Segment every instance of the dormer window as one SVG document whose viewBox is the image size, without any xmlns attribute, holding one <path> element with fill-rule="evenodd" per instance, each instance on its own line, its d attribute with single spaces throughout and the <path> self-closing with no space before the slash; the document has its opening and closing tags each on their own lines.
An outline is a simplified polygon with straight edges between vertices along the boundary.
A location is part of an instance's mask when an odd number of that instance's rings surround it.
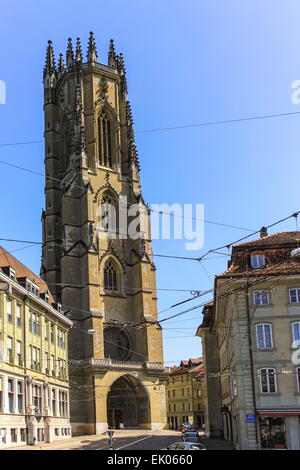
<svg viewBox="0 0 300 470">
<path fill-rule="evenodd" d="M 265 266 L 265 256 L 262 254 L 254 254 L 252 255 L 251 256 L 251 268 L 253 269 L 257 269 L 261 268 Z"/>
<path fill-rule="evenodd" d="M 12 280 L 16 280 L 16 271 L 12 268 L 10 267 L 9 271 L 9 275 Z"/>
</svg>

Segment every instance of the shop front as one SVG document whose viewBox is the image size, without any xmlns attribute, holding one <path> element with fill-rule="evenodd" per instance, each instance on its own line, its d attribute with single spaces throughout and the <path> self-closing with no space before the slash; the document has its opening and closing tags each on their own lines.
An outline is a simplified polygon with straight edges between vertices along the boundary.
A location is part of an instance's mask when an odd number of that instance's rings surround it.
<svg viewBox="0 0 300 470">
<path fill-rule="evenodd" d="M 259 417 L 259 421 L 260 443 L 261 449 L 281 449 L 300 450 L 300 410 L 258 410 Z"/>
</svg>

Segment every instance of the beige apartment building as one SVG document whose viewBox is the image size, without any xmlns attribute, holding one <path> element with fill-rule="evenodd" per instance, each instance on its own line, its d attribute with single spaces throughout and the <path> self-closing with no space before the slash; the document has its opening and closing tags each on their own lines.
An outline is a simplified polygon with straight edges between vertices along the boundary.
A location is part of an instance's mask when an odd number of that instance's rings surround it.
<svg viewBox="0 0 300 470">
<path fill-rule="evenodd" d="M 46 283 L 0 246 L 0 448 L 29 444 L 31 445 L 65 439 L 71 436 L 69 408 L 68 353 L 68 333 L 73 323 L 62 314 L 60 305 L 55 304 Z"/>
<path fill-rule="evenodd" d="M 201 428 L 204 423 L 203 388 L 203 379 L 204 375 L 203 366 L 203 360 L 201 358 L 197 359 L 182 360 L 179 366 L 174 366 L 171 371 L 166 389 L 167 395 L 167 408 L 169 429 L 179 429 L 183 423 L 190 423 L 196 428 Z"/>
<path fill-rule="evenodd" d="M 263 228 L 259 239 L 233 246 L 227 271 L 215 278 L 215 295 L 214 304 L 204 312 L 204 319 L 200 328 L 202 338 L 213 335 L 219 364 L 215 363 L 212 375 L 208 374 L 207 383 L 211 380 L 219 382 L 212 397 L 208 392 L 208 409 L 211 416 L 211 406 L 216 404 L 222 423 L 224 437 L 238 449 L 300 449 L 300 260 L 298 256 L 299 232 L 280 232 L 269 236 Z M 210 359 L 207 355 L 204 367 L 209 366 Z"/>
</svg>

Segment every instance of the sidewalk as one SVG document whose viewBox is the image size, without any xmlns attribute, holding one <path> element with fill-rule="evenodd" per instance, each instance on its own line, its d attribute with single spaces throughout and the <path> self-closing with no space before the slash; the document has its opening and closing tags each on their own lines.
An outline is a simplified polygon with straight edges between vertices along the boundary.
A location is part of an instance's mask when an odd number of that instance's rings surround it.
<svg viewBox="0 0 300 470">
<path fill-rule="evenodd" d="M 209 438 L 205 435 L 201 435 L 201 440 L 203 444 L 206 448 L 208 450 L 235 450 L 233 446 L 223 439 Z"/>
<path fill-rule="evenodd" d="M 60 440 L 49 443 L 38 443 L 34 446 L 27 445 L 2 448 L 1 450 L 54 450 L 62 448 L 70 448 L 77 445 L 82 444 L 89 444 L 94 441 L 100 441 L 108 439 L 107 433 L 103 433 L 99 435 L 85 435 L 72 437 L 68 439 Z M 180 436 L 180 433 L 178 431 L 168 430 L 159 431 L 143 430 L 128 430 L 115 430 L 113 436 L 114 438 L 123 437 L 129 437 L 142 436 L 153 435 L 157 436 L 161 435 Z"/>
</svg>

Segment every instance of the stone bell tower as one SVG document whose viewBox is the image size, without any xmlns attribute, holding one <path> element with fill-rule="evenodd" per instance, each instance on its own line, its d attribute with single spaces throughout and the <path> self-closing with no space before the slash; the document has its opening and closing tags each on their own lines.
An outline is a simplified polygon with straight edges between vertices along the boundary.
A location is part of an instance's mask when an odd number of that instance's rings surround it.
<svg viewBox="0 0 300 470">
<path fill-rule="evenodd" d="M 79 37 L 74 48 L 69 37 L 65 61 L 61 53 L 56 67 L 51 40 L 48 44 L 44 72 L 45 161 L 45 209 L 42 214 L 43 230 L 43 246 L 41 275 L 48 284 L 56 300 L 74 324 L 70 334 L 69 346 L 71 398 L 71 420 L 74 434 L 101 433 L 109 426 L 118 428 L 121 422 L 127 428 L 162 429 L 166 424 L 165 383 L 168 373 L 163 364 L 162 335 L 157 319 L 155 266 L 153 262 L 149 224 L 149 212 L 141 194 L 139 161 L 134 137 L 132 113 L 128 99 L 126 73 L 122 54 L 116 55 L 112 39 L 110 43 L 107 66 L 99 62 L 93 33 L 90 33 L 86 62 L 84 61 Z M 101 211 L 105 207 L 114 207 L 116 223 L 114 232 L 104 226 L 100 236 L 99 226 L 109 211 Z M 128 236 L 130 222 L 136 223 L 143 215 L 144 232 L 140 230 L 138 237 Z M 132 213 L 126 219 L 127 209 L 138 203 L 139 211 L 135 220 Z"/>
</svg>

